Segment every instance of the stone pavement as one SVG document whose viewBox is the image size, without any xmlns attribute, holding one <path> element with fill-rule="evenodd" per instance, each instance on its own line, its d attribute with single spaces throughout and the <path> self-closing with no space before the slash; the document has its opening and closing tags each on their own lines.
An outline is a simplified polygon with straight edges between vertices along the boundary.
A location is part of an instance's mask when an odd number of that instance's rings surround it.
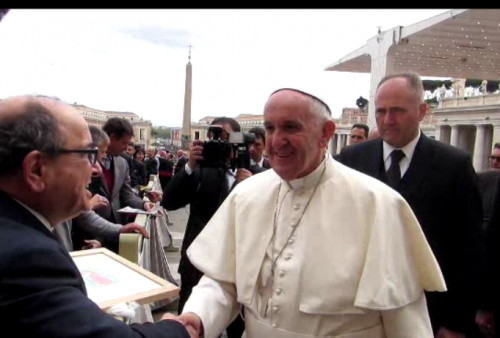
<svg viewBox="0 0 500 338">
<path fill-rule="evenodd" d="M 185 231 L 187 223 L 189 216 L 189 204 L 187 207 L 181 208 L 177 210 L 168 212 L 169 218 L 173 225 L 167 226 L 173 238 L 174 246 L 178 247 L 180 250 Z M 180 285 L 180 276 L 177 271 L 178 269 L 180 258 L 180 251 L 179 251 L 175 252 L 166 252 L 166 254 L 170 269 L 173 276 L 177 283 Z"/>
<path fill-rule="evenodd" d="M 173 225 L 167 227 L 168 228 L 173 237 L 174 245 L 180 249 L 176 252 L 166 252 L 166 254 L 170 270 L 174 278 L 180 287 L 180 276 L 177 271 L 178 269 L 180 258 L 180 250 L 186 227 L 189 216 L 189 205 L 174 211 L 168 211 L 169 218 Z M 170 312 L 177 316 L 177 302 L 164 309 L 159 309 L 152 314 L 156 323 L 159 320 L 165 312 Z M 227 338 L 227 336 L 224 332 L 221 338 Z"/>
</svg>

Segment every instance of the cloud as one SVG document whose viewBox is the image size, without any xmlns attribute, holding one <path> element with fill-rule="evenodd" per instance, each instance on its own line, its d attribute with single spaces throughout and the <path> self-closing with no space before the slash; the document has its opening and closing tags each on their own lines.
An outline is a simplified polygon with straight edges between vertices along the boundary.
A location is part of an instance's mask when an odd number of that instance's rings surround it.
<svg viewBox="0 0 500 338">
<path fill-rule="evenodd" d="M 187 30 L 177 28 L 156 26 L 154 25 L 138 25 L 140 26 L 135 26 L 116 28 L 116 31 L 134 39 L 143 41 L 162 46 L 178 48 L 185 48 L 191 43 L 194 38 L 194 34 Z"/>
</svg>

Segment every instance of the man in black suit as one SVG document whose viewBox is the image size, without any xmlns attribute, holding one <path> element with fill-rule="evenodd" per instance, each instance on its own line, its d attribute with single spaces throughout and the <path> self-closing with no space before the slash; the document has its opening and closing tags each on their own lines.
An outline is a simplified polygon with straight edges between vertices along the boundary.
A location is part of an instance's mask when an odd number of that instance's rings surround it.
<svg viewBox="0 0 500 338">
<path fill-rule="evenodd" d="M 441 267 L 448 289 L 447 293 L 427 293 L 428 306 L 433 328 L 438 337 L 463 337 L 474 325 L 476 286 L 474 280 L 479 276 L 480 249 L 479 251 L 482 217 L 481 200 L 476 186 L 475 175 L 469 154 L 462 150 L 429 138 L 420 131 L 419 124 L 424 117 L 428 107 L 423 100 L 423 85 L 419 76 L 411 73 L 388 75 L 379 83 L 375 99 L 376 119 L 381 138 L 344 148 L 336 159 L 343 164 L 383 181 L 401 193 L 413 210 Z"/>
<path fill-rule="evenodd" d="M 265 134 L 265 130 L 260 127 L 254 127 L 249 130 L 249 133 L 255 134 L 256 140 L 251 145 L 250 150 L 252 159 L 255 164 L 267 170 L 271 168 L 270 162 L 264 154 L 265 142 L 266 141 Z"/>
<path fill-rule="evenodd" d="M 165 190 L 161 205 L 167 210 L 175 210 L 190 204 L 190 213 L 182 246 L 179 270 L 181 277 L 181 287 L 178 312 L 181 313 L 184 305 L 191 293 L 193 287 L 197 285 L 204 274 L 191 264 L 186 252 L 190 245 L 203 229 L 234 186 L 254 174 L 265 170 L 255 165 L 248 170 L 241 168 L 234 172 L 227 167 L 227 163 L 222 167 L 202 166 L 198 164 L 205 159 L 202 157 L 203 141 L 194 141 L 189 153 L 189 159 L 180 172 L 173 176 Z M 241 128 L 238 122 L 232 118 L 222 117 L 213 120 L 211 125 L 220 125 L 223 129 L 220 138 L 227 141 L 231 133 L 240 132 Z M 240 338 L 244 330 L 244 322 L 238 316 L 226 330 L 229 338 Z M 225 240 L 221 238 L 221 246 Z M 213 136 L 209 132 L 209 139 Z"/>
<path fill-rule="evenodd" d="M 177 149 L 177 159 L 176 164 L 175 164 L 173 173 L 174 175 L 180 172 L 184 167 L 188 160 L 189 159 L 185 156 L 184 151 L 179 149 L 178 151 Z"/>
<path fill-rule="evenodd" d="M 102 311 L 96 304 L 87 297 L 85 285 L 80 273 L 64 246 L 58 242 L 54 233 L 54 226 L 74 217 L 90 208 L 90 195 L 87 190 L 98 149 L 92 148 L 92 142 L 87 123 L 74 108 L 69 105 L 47 98 L 25 96 L 2 100 L 0 107 L 0 322 L 3 333 L 29 337 L 72 338 L 144 337 L 167 338 L 189 338 L 190 335 L 183 325 L 167 316 L 157 324 L 148 323 L 128 326 Z"/>
</svg>

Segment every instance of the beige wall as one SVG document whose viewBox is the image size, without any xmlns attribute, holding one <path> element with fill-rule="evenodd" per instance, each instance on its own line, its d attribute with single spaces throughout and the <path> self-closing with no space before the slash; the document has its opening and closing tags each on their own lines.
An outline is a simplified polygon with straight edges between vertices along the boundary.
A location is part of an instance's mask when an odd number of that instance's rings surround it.
<svg viewBox="0 0 500 338">
<path fill-rule="evenodd" d="M 134 113 L 126 112 L 112 112 L 100 110 L 84 106 L 85 105 L 74 105 L 73 106 L 82 116 L 87 122 L 90 125 L 102 127 L 109 118 L 114 117 L 124 118 L 130 121 L 134 130 L 134 142 L 141 144 L 145 147 L 150 146 L 152 142 L 151 137 L 151 131 L 152 125 L 151 121 L 142 119 L 141 117 Z"/>
</svg>

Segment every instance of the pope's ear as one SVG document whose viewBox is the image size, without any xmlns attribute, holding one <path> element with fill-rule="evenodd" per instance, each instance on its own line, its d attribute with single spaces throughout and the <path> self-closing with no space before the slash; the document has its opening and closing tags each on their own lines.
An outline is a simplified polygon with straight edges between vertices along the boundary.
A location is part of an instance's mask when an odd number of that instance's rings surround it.
<svg viewBox="0 0 500 338">
<path fill-rule="evenodd" d="M 35 192 L 39 193 L 43 191 L 46 187 L 44 173 L 46 176 L 46 158 L 43 154 L 38 151 L 32 151 L 27 154 L 23 161 L 22 167 L 24 180 L 30 189 Z"/>
<path fill-rule="evenodd" d="M 329 120 L 324 123 L 322 132 L 321 145 L 327 147 L 329 142 L 334 135 L 336 129 L 336 125 L 335 124 L 332 120 Z"/>
</svg>

